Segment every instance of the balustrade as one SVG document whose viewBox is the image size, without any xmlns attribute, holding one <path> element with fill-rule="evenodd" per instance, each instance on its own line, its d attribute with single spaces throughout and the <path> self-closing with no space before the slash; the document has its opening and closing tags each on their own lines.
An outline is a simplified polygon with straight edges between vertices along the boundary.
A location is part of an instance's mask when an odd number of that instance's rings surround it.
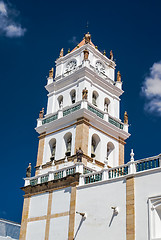
<svg viewBox="0 0 161 240">
<path fill-rule="evenodd" d="M 132 174 L 138 174 L 143 171 L 149 170 L 161 167 L 161 156 L 160 155 L 150 158 L 136 161 L 132 158 L 131 157 L 131 161 L 126 164 L 113 168 L 105 168 L 98 172 L 88 167 L 83 165 L 83 163 L 77 163 L 69 167 L 65 167 L 65 168 L 58 171 L 50 171 L 49 173 L 34 177 L 25 179 L 25 186 L 29 186 L 27 185 L 33 186 L 47 182 L 53 180 L 57 180 L 67 176 L 75 174 L 76 172 L 80 173 L 80 179 L 79 184 L 81 185 L 88 184 L 101 181 L 113 179 L 126 176 Z"/>
</svg>

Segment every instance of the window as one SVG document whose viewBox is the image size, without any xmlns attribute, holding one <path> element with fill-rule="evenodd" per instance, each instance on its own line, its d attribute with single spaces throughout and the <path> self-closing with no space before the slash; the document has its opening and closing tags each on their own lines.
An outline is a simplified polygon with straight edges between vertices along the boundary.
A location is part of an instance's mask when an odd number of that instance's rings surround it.
<svg viewBox="0 0 161 240">
<path fill-rule="evenodd" d="M 150 239 L 153 240 L 161 240 L 161 195 L 160 197 L 152 198 L 149 200 L 149 205 L 150 221 L 150 236 L 151 234 Z"/>
<path fill-rule="evenodd" d="M 107 147 L 107 155 L 106 156 L 109 162 L 109 163 L 113 165 L 114 159 L 114 150 L 113 152 L 114 148 L 114 144 L 112 142 L 108 142 Z"/>
<path fill-rule="evenodd" d="M 105 98 L 104 103 L 104 110 L 105 112 L 109 112 L 109 106 L 110 102 L 108 98 Z"/>
<path fill-rule="evenodd" d="M 59 109 L 62 109 L 63 107 L 63 96 L 62 95 L 58 97 L 58 101 Z"/>
<path fill-rule="evenodd" d="M 94 158 L 100 159 L 99 158 L 100 144 L 100 139 L 98 135 L 97 134 L 93 134 L 91 141 L 91 157 Z"/>
<path fill-rule="evenodd" d="M 71 152 L 72 142 L 72 134 L 70 133 L 66 133 L 68 134 L 65 134 L 64 138 L 66 147 L 66 150 L 65 155 L 67 156 L 71 156 Z"/>
<path fill-rule="evenodd" d="M 71 100 L 71 101 L 73 105 L 76 101 L 76 92 L 77 91 L 73 90 L 70 92 Z"/>
<path fill-rule="evenodd" d="M 92 97 L 92 104 L 95 106 L 97 106 L 98 97 L 98 93 L 95 91 L 94 90 Z"/>
<path fill-rule="evenodd" d="M 51 139 L 49 143 L 50 147 L 51 155 L 50 159 L 51 161 L 55 160 L 56 146 L 56 139 Z"/>
</svg>

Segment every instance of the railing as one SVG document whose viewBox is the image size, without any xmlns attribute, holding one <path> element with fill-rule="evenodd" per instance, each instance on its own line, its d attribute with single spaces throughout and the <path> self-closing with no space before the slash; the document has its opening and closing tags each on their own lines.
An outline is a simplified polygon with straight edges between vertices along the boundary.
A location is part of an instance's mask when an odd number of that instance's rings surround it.
<svg viewBox="0 0 161 240">
<path fill-rule="evenodd" d="M 72 113 L 73 112 L 79 110 L 81 108 L 81 104 L 79 104 L 73 107 L 71 107 L 63 111 L 63 116 L 65 116 Z"/>
<path fill-rule="evenodd" d="M 87 109 L 88 107 L 88 110 L 92 112 L 98 116 L 99 117 L 103 119 L 104 118 L 104 114 L 98 110 L 94 107 L 92 107 L 92 106 L 88 104 Z"/>
<path fill-rule="evenodd" d="M 108 169 L 108 178 L 110 179 L 119 177 L 124 176 L 128 174 L 128 165 L 124 165 L 116 168 Z"/>
<path fill-rule="evenodd" d="M 136 172 L 144 171 L 147 170 L 160 167 L 160 165 L 159 158 L 155 159 L 148 159 L 142 160 L 138 162 L 136 162 Z"/>
<path fill-rule="evenodd" d="M 63 171 L 59 171 L 59 172 L 54 173 L 54 180 L 60 179 L 63 178 Z"/>
<path fill-rule="evenodd" d="M 48 182 L 49 176 L 50 175 L 44 175 L 46 176 L 42 176 L 41 179 L 41 183 L 43 183 Z"/>
<path fill-rule="evenodd" d="M 33 186 L 37 185 L 38 183 L 38 178 L 34 179 L 31 179 L 30 181 L 30 185 Z"/>
<path fill-rule="evenodd" d="M 67 176 L 70 175 L 74 174 L 76 169 L 74 168 L 76 167 L 71 167 L 73 168 L 70 168 L 66 170 L 66 174 Z"/>
<path fill-rule="evenodd" d="M 48 173 L 42 175 L 38 175 L 34 177 L 25 179 L 25 186 L 36 186 L 34 185 L 45 183 L 52 180 L 56 180 L 61 179 L 67 176 L 72 175 L 76 173 L 80 173 L 80 176 L 79 185 L 89 184 L 91 183 L 110 180 L 127 176 L 133 174 L 140 174 L 140 172 L 148 171 L 150 171 L 159 167 L 161 171 L 161 155 L 158 155 L 153 157 L 136 161 L 132 158 L 131 159 L 128 163 L 117 167 L 111 168 L 107 168 L 107 166 L 106 166 L 100 171 L 96 171 L 86 166 L 85 167 L 83 163 L 77 163 L 71 166 L 66 167 L 60 170 L 50 171 L 50 169 Z"/>
<path fill-rule="evenodd" d="M 123 129 L 123 123 L 122 123 L 110 116 L 108 116 L 107 120 L 103 111 L 99 110 L 93 105 L 87 102 L 85 103 L 88 103 L 84 105 L 82 101 L 80 101 L 76 103 L 75 102 L 74 106 L 69 107 L 64 109 L 65 110 L 61 110 L 62 112 L 60 115 L 59 112 L 58 112 L 53 115 L 46 118 L 42 120 L 42 124 L 41 121 L 41 119 L 38 119 L 38 126 L 45 125 L 43 124 L 49 123 L 56 120 L 61 117 L 66 116 L 76 111 L 77 111 L 82 108 L 85 108 L 97 115 L 98 117 L 107 121 L 112 124 L 121 129 Z"/>
<path fill-rule="evenodd" d="M 87 167 L 83 167 L 83 174 L 86 174 L 94 172 L 92 171 L 94 170 L 92 170 Z"/>
<path fill-rule="evenodd" d="M 102 172 L 98 173 L 99 172 L 95 173 L 91 174 L 91 173 L 84 177 L 84 183 L 86 184 L 95 182 L 102 181 Z"/>
<path fill-rule="evenodd" d="M 51 122 L 57 119 L 58 119 L 58 114 L 56 114 L 54 115 L 43 120 L 42 119 L 42 124 L 50 123 Z"/>
<path fill-rule="evenodd" d="M 123 124 L 117 121 L 111 117 L 109 115 L 109 123 L 110 123 L 121 129 L 123 129 Z"/>
</svg>

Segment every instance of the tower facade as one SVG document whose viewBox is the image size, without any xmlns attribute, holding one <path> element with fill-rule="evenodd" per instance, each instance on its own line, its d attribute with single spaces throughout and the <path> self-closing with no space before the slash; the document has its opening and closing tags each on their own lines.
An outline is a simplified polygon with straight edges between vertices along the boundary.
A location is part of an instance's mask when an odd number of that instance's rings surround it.
<svg viewBox="0 0 161 240">
<path fill-rule="evenodd" d="M 36 130 L 39 135 L 39 142 L 36 169 L 34 178 L 30 176 L 30 171 L 25 180 L 25 185 L 23 189 L 25 193 L 24 205 L 22 219 L 20 238 L 29 240 L 34 239 L 70 239 L 68 240 L 76 239 L 77 233 L 75 228 L 76 224 L 76 199 L 77 187 L 92 182 L 96 182 L 103 179 L 107 181 L 107 170 L 124 165 L 124 145 L 126 140 L 130 135 L 128 132 L 128 117 L 126 112 L 123 123 L 120 118 L 120 96 L 123 94 L 121 76 L 119 71 L 115 80 L 115 64 L 111 50 L 109 59 L 105 54 L 102 54 L 92 42 L 90 34 L 88 32 L 81 42 L 72 51 L 65 55 L 62 48 L 60 55 L 56 62 L 55 77 L 53 67 L 50 71 L 45 88 L 48 92 L 48 99 L 46 115 L 43 108 L 40 113 L 37 122 Z M 116 173 L 123 174 L 127 171 L 125 168 Z M 83 177 L 84 174 L 94 174 L 92 178 L 90 175 L 86 178 Z M 78 212 L 80 216 L 85 217 L 84 213 Z"/>
</svg>

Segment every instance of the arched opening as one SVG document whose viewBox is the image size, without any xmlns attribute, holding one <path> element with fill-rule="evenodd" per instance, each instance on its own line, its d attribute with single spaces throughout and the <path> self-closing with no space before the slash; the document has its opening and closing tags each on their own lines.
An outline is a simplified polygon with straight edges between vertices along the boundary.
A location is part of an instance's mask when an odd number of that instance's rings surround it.
<svg viewBox="0 0 161 240">
<path fill-rule="evenodd" d="M 100 139 L 98 135 L 97 134 L 93 134 L 92 136 L 91 143 L 91 157 L 94 158 L 99 158 L 99 151 Z"/>
<path fill-rule="evenodd" d="M 105 112 L 109 112 L 109 108 L 110 100 L 107 98 L 105 98 L 104 103 L 104 110 Z"/>
<path fill-rule="evenodd" d="M 92 98 L 92 103 L 95 107 L 96 106 L 98 105 L 98 93 L 95 91 L 93 91 Z"/>
<path fill-rule="evenodd" d="M 115 160 L 114 159 L 114 155 L 113 157 L 114 150 L 113 152 L 114 148 L 115 148 L 113 143 L 112 142 L 108 142 L 107 147 L 107 155 L 106 155 L 108 160 L 111 161 Z"/>
<path fill-rule="evenodd" d="M 76 101 L 76 92 L 77 91 L 73 90 L 70 92 L 71 100 L 71 101 L 73 105 Z"/>
<path fill-rule="evenodd" d="M 58 101 L 59 109 L 62 109 L 63 107 L 63 96 L 62 95 L 58 97 Z"/>
<path fill-rule="evenodd" d="M 161 224 L 161 199 L 158 199 L 154 200 L 151 210 L 152 210 L 152 223 L 151 225 L 153 226 L 152 233 L 153 236 L 151 237 L 154 239 L 161 239 L 161 226 L 160 228 Z"/>
<path fill-rule="evenodd" d="M 55 139 L 51 139 L 49 143 L 50 147 L 51 155 L 50 159 L 51 161 L 55 160 L 56 146 L 56 139 L 54 138 Z"/>
<path fill-rule="evenodd" d="M 66 149 L 65 154 L 67 156 L 71 156 L 72 141 L 72 135 L 69 131 L 69 133 L 66 133 L 64 137 Z"/>
</svg>

